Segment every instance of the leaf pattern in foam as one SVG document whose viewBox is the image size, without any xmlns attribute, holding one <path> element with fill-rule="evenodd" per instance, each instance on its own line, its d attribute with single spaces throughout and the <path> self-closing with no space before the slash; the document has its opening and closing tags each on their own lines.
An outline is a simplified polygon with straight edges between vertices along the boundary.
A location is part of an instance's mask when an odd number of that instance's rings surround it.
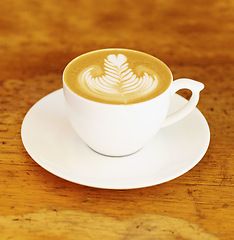
<svg viewBox="0 0 234 240">
<path fill-rule="evenodd" d="M 95 77 L 92 76 L 91 72 L 93 68 L 90 68 L 85 71 L 82 76 L 82 80 L 87 83 L 86 84 L 91 91 L 97 94 L 106 95 L 114 94 L 115 95 L 119 95 L 120 98 L 124 99 L 124 102 L 127 102 L 128 97 L 133 96 L 139 97 L 141 95 L 146 94 L 151 91 L 156 87 L 157 83 L 157 79 L 155 75 L 151 77 L 148 73 L 144 73 L 143 76 L 139 77 L 135 74 L 129 66 L 127 61 L 127 57 L 122 54 L 115 55 L 111 53 L 104 61 L 104 69 L 105 73 L 101 76 Z"/>
</svg>

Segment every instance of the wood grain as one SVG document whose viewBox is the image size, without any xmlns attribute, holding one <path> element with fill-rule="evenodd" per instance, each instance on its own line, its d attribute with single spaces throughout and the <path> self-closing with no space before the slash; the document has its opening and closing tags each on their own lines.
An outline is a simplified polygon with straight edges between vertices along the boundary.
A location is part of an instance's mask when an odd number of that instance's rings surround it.
<svg viewBox="0 0 234 240">
<path fill-rule="evenodd" d="M 234 2 L 230 0 L 220 1 L 164 1 L 158 0 L 132 1 L 97 1 L 86 0 L 74 1 L 2 0 L 0 8 L 0 158 L 0 239 L 102 239 L 196 239 L 212 239 L 231 240 L 234 234 L 234 185 L 233 181 L 234 167 L 233 162 L 234 150 L 233 118 L 234 34 Z M 171 69 L 175 78 L 186 77 L 200 81 L 205 84 L 198 107 L 207 119 L 211 130 L 211 143 L 205 156 L 193 169 L 178 178 L 163 184 L 146 188 L 124 191 L 116 191 L 91 188 L 68 182 L 53 175 L 36 164 L 23 147 L 20 134 L 23 118 L 32 105 L 47 94 L 62 87 L 61 75 L 66 64 L 76 56 L 89 51 L 109 47 L 121 47 L 139 50 L 153 55 L 164 61 Z M 181 91 L 182 96 L 188 97 L 189 93 Z"/>
</svg>

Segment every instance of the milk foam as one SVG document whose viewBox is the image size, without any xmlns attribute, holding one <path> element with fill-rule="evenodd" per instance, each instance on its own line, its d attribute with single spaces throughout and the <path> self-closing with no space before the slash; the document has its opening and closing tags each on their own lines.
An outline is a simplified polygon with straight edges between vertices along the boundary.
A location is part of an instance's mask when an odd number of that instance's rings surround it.
<svg viewBox="0 0 234 240">
<path fill-rule="evenodd" d="M 65 68 L 63 76 L 64 82 L 75 94 L 91 101 L 109 104 L 132 104 L 144 102 L 155 98 L 167 90 L 172 81 L 172 75 L 168 67 L 160 60 L 148 54 L 133 50 L 125 49 L 103 49 L 83 54 L 72 60 Z"/>
<path fill-rule="evenodd" d="M 148 94 L 156 89 L 158 82 L 156 75 L 151 75 L 146 72 L 142 73 L 141 76 L 137 75 L 129 66 L 128 60 L 126 56 L 122 54 L 109 54 L 104 61 L 104 73 L 99 76 L 93 76 L 95 72 L 101 66 L 93 66 L 88 68 L 81 72 L 78 78 L 83 88 L 95 97 L 110 98 L 116 99 L 114 101 L 125 103 L 131 102 L 135 99 Z"/>
</svg>

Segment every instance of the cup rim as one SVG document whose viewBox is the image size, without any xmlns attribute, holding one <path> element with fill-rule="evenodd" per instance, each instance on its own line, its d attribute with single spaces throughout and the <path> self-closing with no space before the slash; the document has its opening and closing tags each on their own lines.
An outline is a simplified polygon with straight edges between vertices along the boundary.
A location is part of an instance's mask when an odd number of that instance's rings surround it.
<svg viewBox="0 0 234 240">
<path fill-rule="evenodd" d="M 119 106 L 126 105 L 133 105 L 145 103 L 155 99 L 159 97 L 165 93 L 169 90 L 172 84 L 173 80 L 173 75 L 169 67 L 163 61 L 156 57 L 150 54 L 137 50 L 125 48 L 102 48 L 104 49 L 91 50 L 93 51 L 86 52 L 74 58 L 70 61 L 68 62 L 63 71 L 62 77 L 63 83 L 63 89 L 65 85 L 66 87 L 70 93 L 74 94 L 73 95 L 78 97 L 84 100 L 86 100 L 90 102 L 106 105 L 115 105 Z M 156 96 L 152 98 L 139 102 L 126 104 L 122 103 L 110 103 L 97 101 L 86 98 L 78 94 L 77 94 L 69 88 L 65 81 L 64 77 L 66 70 L 68 67 L 70 65 L 75 61 L 81 57 L 87 55 L 91 53 L 94 53 L 102 51 L 107 51 L 109 50 L 124 50 L 131 51 L 147 55 L 152 57 L 158 60 L 159 61 L 164 65 L 165 65 L 169 72 L 171 77 L 169 86 L 163 92 Z"/>
</svg>

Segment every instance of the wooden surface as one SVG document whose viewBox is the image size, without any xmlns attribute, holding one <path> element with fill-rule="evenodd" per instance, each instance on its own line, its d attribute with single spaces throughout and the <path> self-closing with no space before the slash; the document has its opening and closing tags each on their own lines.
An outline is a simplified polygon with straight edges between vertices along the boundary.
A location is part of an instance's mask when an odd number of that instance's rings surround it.
<svg viewBox="0 0 234 240">
<path fill-rule="evenodd" d="M 234 238 L 234 188 L 233 180 L 234 168 L 233 160 L 234 137 L 233 130 L 234 30 L 234 2 L 230 0 L 218 1 L 211 0 L 203 1 L 165 1 L 161 0 L 127 1 L 99 1 L 83 0 L 77 1 L 1 0 L 0 9 L 0 220 L 0 239 L 83 239 L 143 240 L 198 239 L 211 240 L 216 239 L 229 240 Z M 200 81 L 205 84 L 198 107 L 207 119 L 211 130 L 211 141 L 208 151 L 198 165 L 184 175 L 161 185 L 140 189 L 121 191 L 96 189 L 69 182 L 53 175 L 42 168 L 28 155 L 21 141 L 21 123 L 29 108 L 41 98 L 49 93 L 62 87 L 61 77 L 63 69 L 70 60 L 87 51 L 110 47 L 120 47 L 134 49 L 149 53 L 163 60 L 171 69 L 175 78 L 186 77 Z M 188 92 L 182 92 L 183 96 L 187 97 Z"/>
</svg>

